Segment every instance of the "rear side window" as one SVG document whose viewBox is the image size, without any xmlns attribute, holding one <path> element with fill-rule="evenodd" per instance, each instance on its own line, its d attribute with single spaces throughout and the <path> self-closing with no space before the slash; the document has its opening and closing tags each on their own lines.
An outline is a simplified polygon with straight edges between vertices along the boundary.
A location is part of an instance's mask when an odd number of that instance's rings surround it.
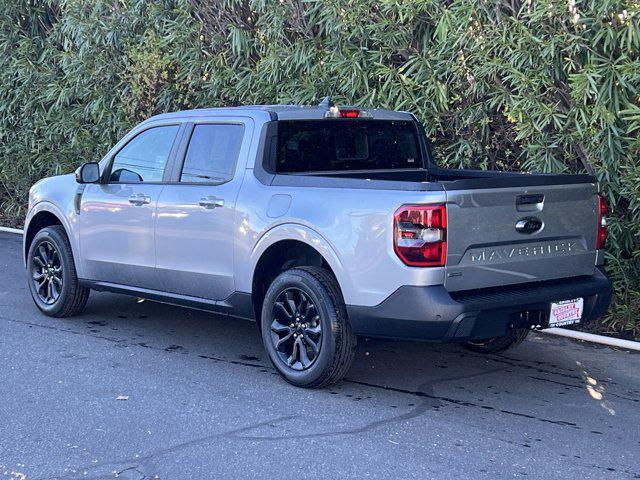
<svg viewBox="0 0 640 480">
<path fill-rule="evenodd" d="M 233 178 L 233 173 L 243 138 L 243 126 L 234 124 L 199 124 L 194 127 L 185 158 L 180 180 L 184 182 L 224 182 Z"/>
<path fill-rule="evenodd" d="M 285 173 L 357 170 L 416 169 L 423 167 L 419 146 L 416 125 L 410 121 L 402 121 L 326 119 L 309 121 L 278 121 L 278 140 L 276 164 L 276 172 Z"/>
<path fill-rule="evenodd" d="M 150 128 L 139 134 L 131 140 L 115 155 L 109 179 L 112 182 L 128 183 L 149 182 L 162 182 L 165 168 L 176 136 L 179 129 L 179 125 L 169 125 Z"/>
</svg>

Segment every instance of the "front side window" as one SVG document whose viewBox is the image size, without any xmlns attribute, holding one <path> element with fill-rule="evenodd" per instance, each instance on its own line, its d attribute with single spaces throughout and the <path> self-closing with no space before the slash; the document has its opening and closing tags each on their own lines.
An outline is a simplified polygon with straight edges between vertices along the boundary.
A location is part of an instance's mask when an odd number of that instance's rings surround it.
<svg viewBox="0 0 640 480">
<path fill-rule="evenodd" d="M 184 182 L 204 182 L 219 183 L 228 181 L 233 178 L 234 170 L 241 146 L 244 126 L 235 124 L 200 124 L 195 126 L 190 140 L 183 167 L 180 180 Z"/>
<path fill-rule="evenodd" d="M 131 140 L 115 155 L 109 179 L 111 182 L 128 183 L 151 182 L 162 182 L 165 168 L 176 136 L 179 129 L 178 125 L 164 126 L 154 127 L 144 131 Z"/>
</svg>

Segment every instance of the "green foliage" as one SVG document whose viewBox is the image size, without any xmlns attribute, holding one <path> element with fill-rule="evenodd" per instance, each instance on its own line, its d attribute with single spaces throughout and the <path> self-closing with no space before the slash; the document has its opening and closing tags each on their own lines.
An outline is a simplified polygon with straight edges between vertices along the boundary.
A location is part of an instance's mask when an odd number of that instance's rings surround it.
<svg viewBox="0 0 640 480">
<path fill-rule="evenodd" d="M 29 186 L 43 176 L 69 171 L 83 161 L 98 159 L 130 126 L 155 113 L 186 108 L 257 103 L 315 103 L 329 93 L 339 102 L 412 111 L 423 120 L 441 161 L 449 166 L 548 172 L 592 172 L 597 176 L 612 208 L 609 271 L 615 281 L 617 297 L 609 323 L 617 329 L 640 328 L 640 140 L 640 2 L 627 0 L 284 0 L 92 0 L 0 0 L 0 216 L 16 221 L 23 216 Z"/>
</svg>

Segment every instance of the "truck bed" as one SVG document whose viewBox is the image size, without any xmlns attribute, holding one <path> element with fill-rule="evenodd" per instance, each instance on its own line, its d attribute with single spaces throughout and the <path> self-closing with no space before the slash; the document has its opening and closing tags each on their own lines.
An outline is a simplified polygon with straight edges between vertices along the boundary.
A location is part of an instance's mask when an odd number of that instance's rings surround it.
<svg viewBox="0 0 640 480">
<path fill-rule="evenodd" d="M 433 166 L 428 169 L 394 170 L 374 170 L 323 172 L 313 172 L 278 174 L 264 174 L 270 177 L 270 184 L 286 186 L 312 186 L 342 188 L 360 188 L 421 191 L 478 189 L 562 185 L 588 183 L 596 183 L 595 178 L 589 175 L 581 174 L 532 174 L 512 172 L 446 169 Z"/>
<path fill-rule="evenodd" d="M 597 183 L 594 177 L 587 175 L 530 174 L 506 172 L 445 169 L 433 166 L 428 169 L 373 171 L 308 172 L 292 174 L 278 174 L 271 176 L 272 186 L 365 189 L 398 191 L 398 206 L 408 203 L 399 192 L 404 191 L 444 192 L 446 196 L 447 210 L 447 258 L 444 284 L 448 291 L 457 291 L 592 275 L 598 260 L 598 253 L 595 248 L 597 227 Z M 515 228 L 517 223 L 532 219 L 542 226 L 535 231 L 522 233 Z"/>
</svg>

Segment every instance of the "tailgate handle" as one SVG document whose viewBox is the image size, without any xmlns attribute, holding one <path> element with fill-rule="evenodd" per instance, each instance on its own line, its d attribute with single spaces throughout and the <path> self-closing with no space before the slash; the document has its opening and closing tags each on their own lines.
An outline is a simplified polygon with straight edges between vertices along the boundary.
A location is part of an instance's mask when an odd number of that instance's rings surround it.
<svg viewBox="0 0 640 480">
<path fill-rule="evenodd" d="M 544 194 L 529 194 L 527 195 L 518 195 L 516 198 L 516 206 L 517 210 L 522 212 L 533 211 L 541 211 L 543 207 L 544 199 Z"/>
</svg>

